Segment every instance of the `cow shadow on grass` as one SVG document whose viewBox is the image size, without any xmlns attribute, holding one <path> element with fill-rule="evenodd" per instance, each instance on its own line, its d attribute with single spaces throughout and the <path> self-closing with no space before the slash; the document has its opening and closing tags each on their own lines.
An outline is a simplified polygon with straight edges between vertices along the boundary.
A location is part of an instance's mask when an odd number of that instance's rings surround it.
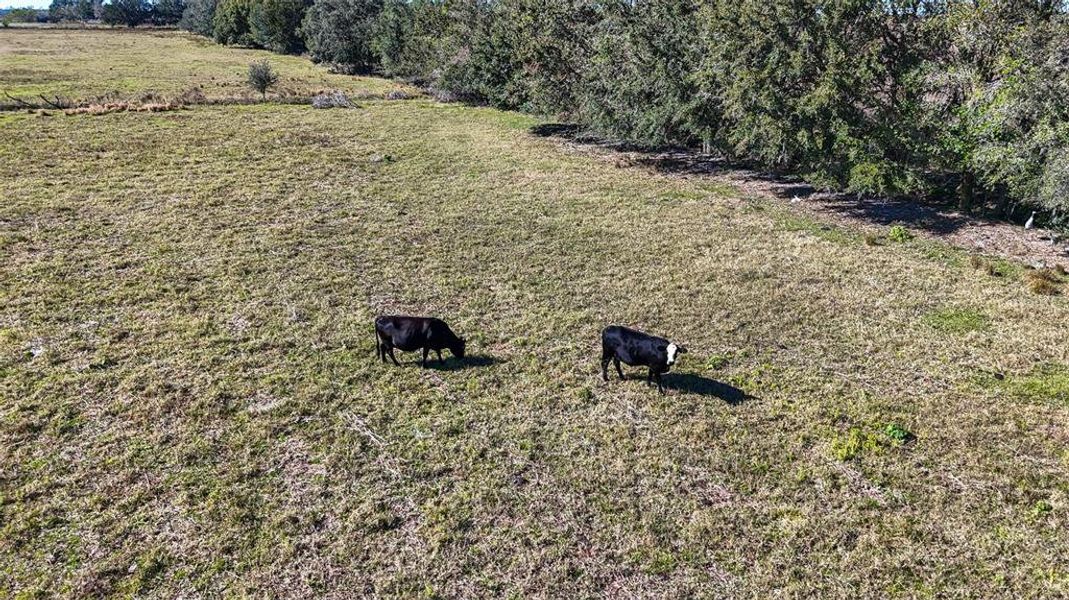
<svg viewBox="0 0 1069 600">
<path fill-rule="evenodd" d="M 494 357 L 483 355 L 468 355 L 463 359 L 459 359 L 455 357 L 449 357 L 442 364 L 435 360 L 428 359 L 427 369 L 437 371 L 450 372 L 489 367 L 502 362 Z M 419 366 L 418 359 L 415 364 Z"/>
<path fill-rule="evenodd" d="M 753 400 L 758 399 L 741 389 L 725 383 L 698 375 L 687 373 L 665 375 L 664 384 L 666 388 L 707 397 L 716 397 L 731 405 L 738 405 L 747 400 Z"/>
</svg>

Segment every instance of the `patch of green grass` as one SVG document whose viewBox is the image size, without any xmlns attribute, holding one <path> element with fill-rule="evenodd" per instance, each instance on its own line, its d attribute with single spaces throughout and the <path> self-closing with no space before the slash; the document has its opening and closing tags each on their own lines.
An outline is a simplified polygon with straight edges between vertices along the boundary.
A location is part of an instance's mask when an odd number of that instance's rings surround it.
<svg viewBox="0 0 1069 600">
<path fill-rule="evenodd" d="M 832 438 L 830 444 L 832 456 L 840 461 L 849 461 L 867 453 L 877 453 L 881 451 L 882 445 L 879 438 L 873 433 L 864 431 L 857 427 L 852 427 L 845 432 Z"/>
<path fill-rule="evenodd" d="M 803 216 L 787 214 L 789 215 L 782 217 L 784 226 L 787 231 L 798 231 L 805 232 L 820 239 L 838 244 L 846 244 L 854 242 L 860 238 L 857 234 L 837 226 L 822 222 Z"/>
<path fill-rule="evenodd" d="M 1061 364 L 1047 363 L 1039 365 L 1026 374 L 1016 375 L 1008 375 L 1001 381 L 996 381 L 991 384 L 1007 391 L 1013 396 L 1028 402 L 1048 403 L 1062 406 L 1069 407 L 1069 367 Z"/>
<path fill-rule="evenodd" d="M 1039 500 L 1034 505 L 1031 512 L 1033 517 L 1038 518 L 1042 517 L 1053 511 L 1053 507 L 1048 500 Z"/>
<path fill-rule="evenodd" d="M 990 320 L 988 316 L 974 309 L 960 308 L 946 308 L 932 311 L 925 314 L 922 320 L 927 325 L 937 330 L 945 333 L 960 334 L 988 330 Z"/>
</svg>

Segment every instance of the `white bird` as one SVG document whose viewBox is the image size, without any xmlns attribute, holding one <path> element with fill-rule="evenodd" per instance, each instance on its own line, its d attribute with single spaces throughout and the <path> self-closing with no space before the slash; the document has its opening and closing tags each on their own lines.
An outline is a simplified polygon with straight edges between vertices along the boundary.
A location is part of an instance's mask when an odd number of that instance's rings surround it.
<svg viewBox="0 0 1069 600">
<path fill-rule="evenodd" d="M 1030 230 L 1034 228 L 1035 215 L 1036 213 L 1037 212 L 1033 211 L 1030 217 L 1027 221 L 1025 225 L 1025 230 Z"/>
</svg>

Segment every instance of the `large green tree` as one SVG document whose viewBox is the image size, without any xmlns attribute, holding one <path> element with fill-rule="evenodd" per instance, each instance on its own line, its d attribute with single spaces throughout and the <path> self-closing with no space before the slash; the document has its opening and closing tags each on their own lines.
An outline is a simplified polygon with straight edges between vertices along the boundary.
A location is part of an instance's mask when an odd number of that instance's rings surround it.
<svg viewBox="0 0 1069 600">
<path fill-rule="evenodd" d="M 115 25 L 125 25 L 129 27 L 134 27 L 148 21 L 152 15 L 152 5 L 146 0 L 111 0 L 101 6 L 101 18 L 106 24 Z"/>
<path fill-rule="evenodd" d="M 372 43 L 378 17 L 383 7 L 383 0 L 316 0 L 304 17 L 302 28 L 305 43 L 314 61 L 330 64 L 341 70 L 356 72 L 367 72 L 373 70 L 378 62 Z"/>
<path fill-rule="evenodd" d="M 302 52 L 305 48 L 304 41 L 300 33 L 300 27 L 310 3 L 306 0 L 259 0 L 253 5 L 250 15 L 252 34 L 258 45 L 278 53 L 294 54 Z"/>
</svg>

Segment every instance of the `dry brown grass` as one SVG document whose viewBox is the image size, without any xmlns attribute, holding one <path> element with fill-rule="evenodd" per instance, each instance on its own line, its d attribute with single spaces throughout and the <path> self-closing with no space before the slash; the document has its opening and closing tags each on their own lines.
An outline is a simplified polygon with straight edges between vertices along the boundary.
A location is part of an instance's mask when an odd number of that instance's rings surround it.
<svg viewBox="0 0 1069 600">
<path fill-rule="evenodd" d="M 82 107 L 67 109 L 62 112 L 67 115 L 75 115 L 80 114 L 93 115 L 97 116 L 117 112 L 162 112 L 186 109 L 186 105 L 168 102 L 133 103 L 119 102 L 114 103 L 96 104 Z"/>
<path fill-rule="evenodd" d="M 1062 276 L 1054 269 L 1042 268 L 1028 271 L 1026 277 L 1029 289 L 1035 294 L 1052 296 L 1061 294 L 1064 281 Z"/>
</svg>

